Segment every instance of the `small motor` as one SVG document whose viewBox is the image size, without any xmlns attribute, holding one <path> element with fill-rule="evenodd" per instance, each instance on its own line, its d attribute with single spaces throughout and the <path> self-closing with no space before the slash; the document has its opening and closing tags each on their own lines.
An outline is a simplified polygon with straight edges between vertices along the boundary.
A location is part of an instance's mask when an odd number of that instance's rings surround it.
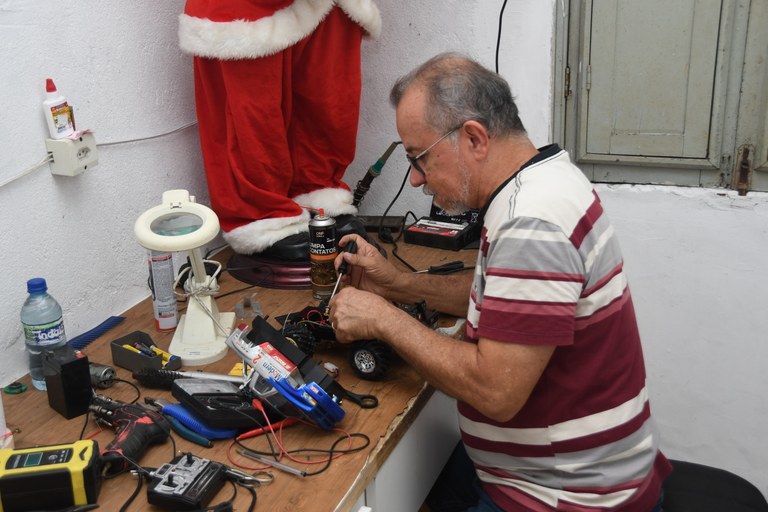
<svg viewBox="0 0 768 512">
<path fill-rule="evenodd" d="M 105 389 L 110 387 L 114 384 L 114 380 L 116 377 L 116 372 L 114 368 L 110 366 L 94 363 L 90 363 L 89 368 L 91 384 L 94 388 Z"/>
</svg>

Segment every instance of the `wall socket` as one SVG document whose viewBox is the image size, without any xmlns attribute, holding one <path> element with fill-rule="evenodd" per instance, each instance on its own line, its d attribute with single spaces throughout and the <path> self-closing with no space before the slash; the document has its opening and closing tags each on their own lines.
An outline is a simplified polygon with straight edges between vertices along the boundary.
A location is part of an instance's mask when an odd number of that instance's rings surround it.
<svg viewBox="0 0 768 512">
<path fill-rule="evenodd" d="M 47 149 L 54 159 L 50 164 L 50 169 L 52 174 L 68 176 L 75 176 L 98 163 L 98 154 L 94 135 L 91 133 L 86 133 L 75 139 L 46 139 L 46 145 Z"/>
</svg>

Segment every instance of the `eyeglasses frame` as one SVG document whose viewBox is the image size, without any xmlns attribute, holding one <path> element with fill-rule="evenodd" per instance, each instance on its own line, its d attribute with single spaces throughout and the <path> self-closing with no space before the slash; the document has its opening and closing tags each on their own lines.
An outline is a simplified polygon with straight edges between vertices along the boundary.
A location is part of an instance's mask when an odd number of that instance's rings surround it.
<svg viewBox="0 0 768 512">
<path fill-rule="evenodd" d="M 411 167 L 417 171 L 421 174 L 426 177 L 426 173 L 421 167 L 418 163 L 418 160 L 422 158 L 441 141 L 463 127 L 464 123 L 450 130 L 441 136 L 426 148 L 417 155 L 413 157 L 406 155 L 406 158 L 409 162 Z"/>
</svg>

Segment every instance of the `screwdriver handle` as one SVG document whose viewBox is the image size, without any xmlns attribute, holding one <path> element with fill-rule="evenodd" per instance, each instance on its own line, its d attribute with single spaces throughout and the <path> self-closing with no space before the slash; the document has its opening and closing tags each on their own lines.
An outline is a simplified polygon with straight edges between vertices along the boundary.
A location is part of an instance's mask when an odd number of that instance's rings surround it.
<svg viewBox="0 0 768 512">
<path fill-rule="evenodd" d="M 351 241 L 344 247 L 342 253 L 347 252 L 354 254 L 357 252 L 357 245 L 355 241 Z M 339 277 L 340 276 L 348 271 L 348 266 L 346 260 L 342 260 L 338 270 Z"/>
</svg>

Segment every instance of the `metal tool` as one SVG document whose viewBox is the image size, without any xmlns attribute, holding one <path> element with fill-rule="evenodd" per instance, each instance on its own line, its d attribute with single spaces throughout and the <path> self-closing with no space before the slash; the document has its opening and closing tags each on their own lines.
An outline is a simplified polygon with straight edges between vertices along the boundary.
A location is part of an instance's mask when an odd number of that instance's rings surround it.
<svg viewBox="0 0 768 512">
<path fill-rule="evenodd" d="M 328 300 L 330 300 L 336 293 L 342 277 L 348 270 L 348 265 L 346 260 L 342 260 L 337 272 L 338 276 L 334 287 L 331 294 Z M 351 241 L 343 249 L 342 253 L 348 252 L 354 254 L 357 252 L 357 245 L 355 241 Z"/>
<path fill-rule="evenodd" d="M 163 409 L 164 405 L 159 404 L 157 399 L 150 397 L 145 397 L 144 401 L 147 406 L 163 414 L 170 424 L 172 429 L 180 436 L 194 443 L 207 448 L 212 447 L 212 441 L 209 439 L 199 434 L 174 417 L 169 414 L 163 413 Z M 164 402 L 165 405 L 170 405 L 170 402 Z"/>
<path fill-rule="evenodd" d="M 243 448 L 238 450 L 237 450 L 240 454 L 264 464 L 294 475 L 304 477 L 307 475 L 306 471 L 301 470 L 279 462 L 273 459 L 268 458 L 250 450 Z"/>
<path fill-rule="evenodd" d="M 237 429 L 228 429 L 212 427 L 206 424 L 181 404 L 171 402 L 167 400 L 148 397 L 144 401 L 160 409 L 160 413 L 165 417 L 170 416 L 176 419 L 187 428 L 200 436 L 209 440 L 222 439 L 230 439 L 237 436 Z"/>
</svg>

